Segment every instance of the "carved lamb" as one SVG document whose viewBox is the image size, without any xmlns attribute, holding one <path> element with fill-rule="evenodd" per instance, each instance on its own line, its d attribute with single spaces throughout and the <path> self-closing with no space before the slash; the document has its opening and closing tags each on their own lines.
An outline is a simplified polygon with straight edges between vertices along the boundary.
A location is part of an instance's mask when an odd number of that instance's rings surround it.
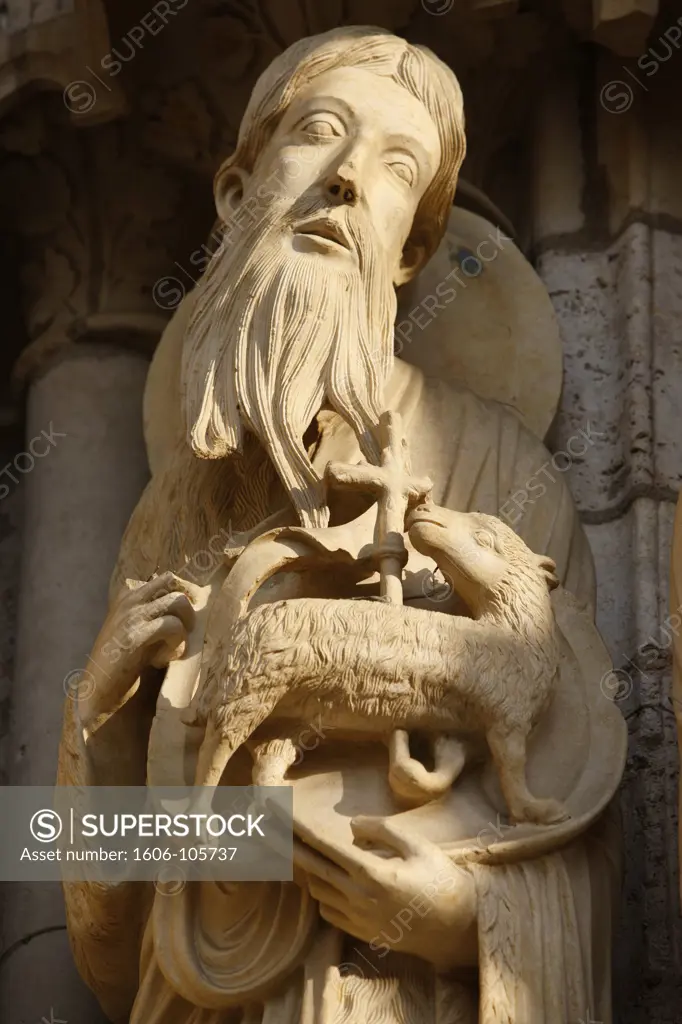
<svg viewBox="0 0 682 1024">
<path fill-rule="evenodd" d="M 473 618 L 411 607 L 374 603 L 346 600 L 295 599 L 263 604 L 245 615 L 216 648 L 195 706 L 198 720 L 207 726 L 199 757 L 196 785 L 216 786 L 230 757 L 269 716 L 300 723 L 321 714 L 328 727 L 386 736 L 401 730 L 486 737 L 512 820 L 548 824 L 568 817 L 559 801 L 533 797 L 526 784 L 526 740 L 548 702 L 559 670 L 559 648 L 549 591 L 558 584 L 551 559 L 534 554 L 516 534 L 496 517 L 477 513 L 460 513 L 424 504 L 408 515 L 409 538 L 417 550 L 431 557 L 466 602 Z M 297 753 L 293 743 L 284 744 L 277 768 L 254 778 L 261 784 L 279 785 Z M 411 761 L 407 745 L 393 744 L 392 781 L 409 777 Z M 445 782 L 450 785 L 465 762 L 463 756 Z"/>
</svg>

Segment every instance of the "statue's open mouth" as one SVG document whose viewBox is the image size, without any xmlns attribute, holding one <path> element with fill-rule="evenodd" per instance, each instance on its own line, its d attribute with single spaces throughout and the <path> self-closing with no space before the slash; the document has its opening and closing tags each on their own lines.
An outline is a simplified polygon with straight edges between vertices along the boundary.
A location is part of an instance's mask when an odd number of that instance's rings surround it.
<svg viewBox="0 0 682 1024">
<path fill-rule="evenodd" d="M 295 230 L 295 234 L 311 237 L 335 248 L 351 252 L 351 245 L 341 226 L 335 221 L 330 218 L 323 217 L 300 224 Z"/>
</svg>

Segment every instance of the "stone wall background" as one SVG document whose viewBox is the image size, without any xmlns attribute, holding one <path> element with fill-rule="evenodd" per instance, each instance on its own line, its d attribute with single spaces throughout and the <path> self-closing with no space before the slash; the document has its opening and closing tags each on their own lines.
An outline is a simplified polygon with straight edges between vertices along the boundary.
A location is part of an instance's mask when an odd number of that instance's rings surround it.
<svg viewBox="0 0 682 1024">
<path fill-rule="evenodd" d="M 563 82 L 545 99 L 558 130 L 538 142 L 542 183 L 536 190 L 535 263 L 548 288 L 560 320 L 564 344 L 564 391 L 551 442 L 557 451 L 589 420 L 601 440 L 569 470 L 569 484 L 582 515 L 595 558 L 598 584 L 598 622 L 620 678 L 617 697 L 629 726 L 630 752 L 621 794 L 624 828 L 624 888 L 615 955 L 614 980 L 617 1024 L 672 1024 L 682 1019 L 682 924 L 678 893 L 677 812 L 678 753 L 671 688 L 671 629 L 680 629 L 668 606 L 670 553 L 675 506 L 682 476 L 682 188 L 682 134 L 679 129 L 682 88 L 682 53 L 667 63 L 659 62 L 649 81 L 640 70 L 641 88 L 627 75 L 633 64 L 603 57 L 597 62 L 595 79 Z M 612 81 L 633 90 L 628 108 L 618 113 L 609 105 L 607 87 Z"/>
</svg>

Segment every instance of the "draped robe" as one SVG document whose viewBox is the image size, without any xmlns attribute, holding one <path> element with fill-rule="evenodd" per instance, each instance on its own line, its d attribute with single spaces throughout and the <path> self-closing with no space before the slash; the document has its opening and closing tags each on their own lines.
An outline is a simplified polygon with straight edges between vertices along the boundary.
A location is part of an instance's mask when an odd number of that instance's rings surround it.
<svg viewBox="0 0 682 1024">
<path fill-rule="evenodd" d="M 334 1024 L 365 1019 L 382 1024 L 440 1024 L 576 1024 L 580 1019 L 610 1022 L 610 920 L 618 871 L 612 811 L 564 849 L 517 864 L 472 867 L 479 903 L 479 977 L 465 973 L 439 974 L 422 960 L 393 953 L 371 971 L 362 962 L 373 959 L 366 945 L 321 923 L 317 941 L 285 985 L 263 1004 L 239 1010 L 198 1010 L 174 991 L 159 967 L 157 951 L 167 938 L 169 915 L 162 905 L 157 916 L 149 912 L 155 901 L 166 900 L 143 882 L 107 887 L 73 884 L 65 887 L 70 934 L 80 969 L 114 1021 L 128 1020 L 135 1024 Z M 434 502 L 458 510 L 505 515 L 532 549 L 554 558 L 560 579 L 586 609 L 594 610 L 594 573 L 590 551 L 562 474 L 551 463 L 548 451 L 511 410 L 481 400 L 464 386 L 424 378 L 419 371 L 398 360 L 386 394 L 387 406 L 402 412 L 414 470 L 434 480 Z M 173 453 L 154 474 L 131 519 L 112 581 L 113 598 L 126 578 L 147 579 L 155 571 L 205 565 L 195 554 L 214 550 L 209 540 L 230 530 L 248 529 L 287 503 L 271 464 L 254 440 L 241 458 L 223 462 L 196 460 L 179 437 Z M 107 723 L 106 734 L 85 750 L 76 724 L 74 702 L 67 701 L 60 765 L 61 783 L 144 784 L 148 733 L 153 707 L 141 688 Z M 220 907 L 227 898 L 211 883 L 202 883 L 188 927 L 207 957 L 220 957 Z M 360 459 L 351 430 L 337 415 L 322 411 L 313 461 L 322 468 L 330 458 Z M 295 908 L 287 907 L 283 889 L 263 888 L 250 913 L 286 924 Z M 335 983 L 342 997 L 329 1000 L 329 967 L 345 965 Z M 520 507 L 532 479 L 542 481 L 545 492 Z M 332 506 L 332 521 L 345 516 Z"/>
</svg>

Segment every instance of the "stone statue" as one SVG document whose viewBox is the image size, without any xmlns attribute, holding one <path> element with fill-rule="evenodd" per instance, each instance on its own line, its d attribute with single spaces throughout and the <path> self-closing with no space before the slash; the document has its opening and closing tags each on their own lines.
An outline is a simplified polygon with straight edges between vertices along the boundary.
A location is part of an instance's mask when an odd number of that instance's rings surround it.
<svg viewBox="0 0 682 1024">
<path fill-rule="evenodd" d="M 536 1024 L 611 1020 L 610 935 L 618 873 L 617 830 L 610 807 L 625 763 L 625 725 L 599 685 L 611 667 L 593 623 L 594 579 L 589 548 L 562 478 L 550 475 L 530 499 L 527 485 L 550 457 L 518 413 L 478 397 L 461 381 L 430 377 L 393 355 L 396 290 L 415 281 L 445 233 L 465 146 L 462 100 L 455 76 L 430 52 L 377 29 L 353 27 L 302 40 L 281 54 L 259 80 L 243 118 L 236 151 L 216 175 L 215 193 L 225 240 L 164 333 L 149 374 L 144 421 L 153 476 L 128 526 L 112 581 L 110 610 L 87 665 L 96 685 L 66 708 L 60 759 L 61 783 L 106 785 L 283 782 L 294 789 L 295 877 L 290 883 L 193 883 L 171 897 L 144 883 L 65 886 L 70 935 L 79 968 L 112 1021 L 136 1024 L 338 1024 L 365 1019 L 390 1024 Z M 525 494 L 515 531 L 504 521 L 511 497 Z M 438 344 L 466 346 L 445 331 Z M 319 742 L 302 744 L 313 723 Z"/>
</svg>

